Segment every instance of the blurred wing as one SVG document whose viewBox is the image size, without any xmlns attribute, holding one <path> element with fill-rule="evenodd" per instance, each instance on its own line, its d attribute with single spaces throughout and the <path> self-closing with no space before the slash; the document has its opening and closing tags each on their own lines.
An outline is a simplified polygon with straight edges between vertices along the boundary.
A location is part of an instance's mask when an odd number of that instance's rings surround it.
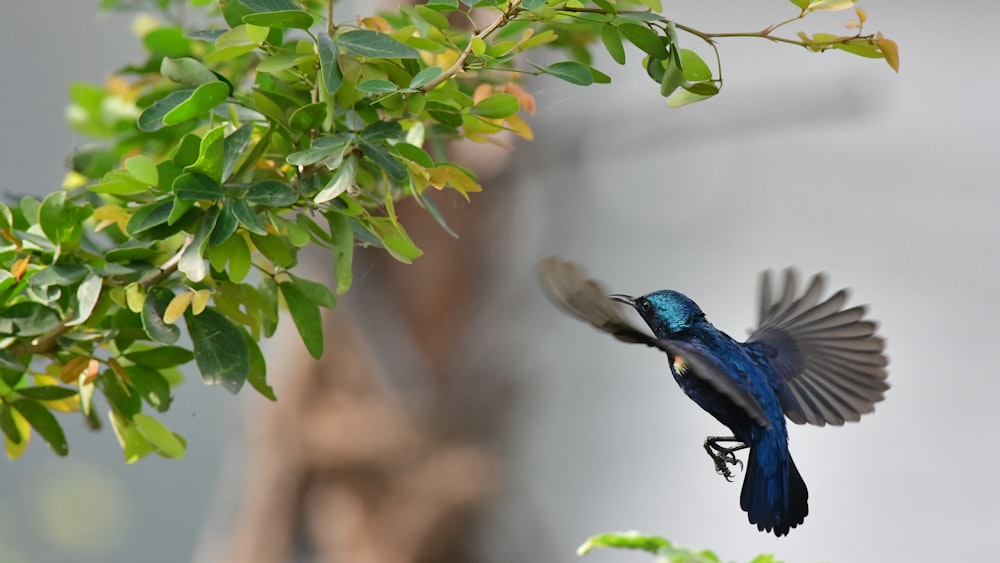
<svg viewBox="0 0 1000 563">
<path fill-rule="evenodd" d="M 563 261 L 556 257 L 547 257 L 539 262 L 537 269 L 542 288 L 553 303 L 565 312 L 623 341 L 631 343 L 639 343 L 666 350 L 657 338 L 635 327 L 622 314 L 621 304 L 609 298 L 604 288 L 595 280 L 589 279 L 577 265 L 571 262 Z"/>
<path fill-rule="evenodd" d="M 785 285 L 776 301 L 771 292 L 770 272 L 764 272 L 761 279 L 760 324 L 747 341 L 747 345 L 761 353 L 769 360 L 780 380 L 778 395 L 785 415 L 795 423 L 822 426 L 826 424 L 840 425 L 847 421 L 858 421 L 862 415 L 873 411 L 875 403 L 880 402 L 889 386 L 886 381 L 888 360 L 883 353 L 884 340 L 876 335 L 877 323 L 863 319 L 867 309 L 863 306 L 842 309 L 848 297 L 847 290 L 842 289 L 826 300 L 820 301 L 824 280 L 821 273 L 814 276 L 803 294 L 796 298 L 796 273 L 790 269 L 785 272 Z"/>
<path fill-rule="evenodd" d="M 553 257 L 549 257 L 540 261 L 537 268 L 542 288 L 553 303 L 565 312 L 625 342 L 644 344 L 667 352 L 670 358 L 680 358 L 686 367 L 683 375 L 701 378 L 741 408 L 761 426 L 770 427 L 761 405 L 750 393 L 725 374 L 724 370 L 711 355 L 686 342 L 660 339 L 632 325 L 622 313 L 621 304 L 609 298 L 604 288 L 596 281 L 587 277 L 576 264 Z"/>
</svg>

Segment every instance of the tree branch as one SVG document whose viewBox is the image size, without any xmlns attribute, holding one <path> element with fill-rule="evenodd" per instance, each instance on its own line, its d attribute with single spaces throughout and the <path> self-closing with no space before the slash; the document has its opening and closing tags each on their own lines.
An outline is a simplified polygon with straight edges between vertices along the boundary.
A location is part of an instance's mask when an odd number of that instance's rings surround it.
<svg viewBox="0 0 1000 563">
<path fill-rule="evenodd" d="M 521 0 L 511 0 L 509 7 L 498 18 L 471 37 L 467 46 L 454 64 L 433 80 L 420 89 L 425 93 L 451 78 L 458 73 L 464 70 L 465 63 L 472 53 L 473 39 L 484 39 L 516 17 L 521 10 Z"/>
</svg>

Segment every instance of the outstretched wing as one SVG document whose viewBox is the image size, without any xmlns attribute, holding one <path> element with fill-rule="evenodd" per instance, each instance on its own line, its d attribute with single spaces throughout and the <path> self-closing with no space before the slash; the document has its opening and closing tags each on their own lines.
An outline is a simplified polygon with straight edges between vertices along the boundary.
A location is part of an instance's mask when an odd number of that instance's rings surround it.
<svg viewBox="0 0 1000 563">
<path fill-rule="evenodd" d="M 847 289 L 842 289 L 821 303 L 824 280 L 822 273 L 814 276 L 803 294 L 797 297 L 797 275 L 790 269 L 785 272 L 784 288 L 777 300 L 772 293 L 770 272 L 764 272 L 761 279 L 760 324 L 747 341 L 747 346 L 763 354 L 772 365 L 780 381 L 777 392 L 785 415 L 795 423 L 822 426 L 826 424 L 841 425 L 846 421 L 858 421 L 862 415 L 873 411 L 875 403 L 880 402 L 889 386 L 886 381 L 888 360 L 884 354 L 884 340 L 876 335 L 877 323 L 864 319 L 866 308 L 862 306 L 843 309 L 848 296 Z"/>
<path fill-rule="evenodd" d="M 587 278 L 583 271 L 576 264 L 551 256 L 541 260 L 538 264 L 537 271 L 543 289 L 552 302 L 566 313 L 588 323 L 620 340 L 631 343 L 641 343 L 649 346 L 666 350 L 657 338 L 637 328 L 628 321 L 622 313 L 621 305 L 609 298 L 605 289 L 595 280 Z"/>
<path fill-rule="evenodd" d="M 750 393 L 727 376 L 715 358 L 691 344 L 679 341 L 662 340 L 632 325 L 622 313 L 621 305 L 609 298 L 604 288 L 595 280 L 588 278 L 576 264 L 553 257 L 547 257 L 539 262 L 537 269 L 542 288 L 553 303 L 565 312 L 625 342 L 644 344 L 667 352 L 670 358 L 681 358 L 686 366 L 685 374 L 703 379 L 716 390 L 729 398 L 761 426 L 770 427 L 761 405 Z"/>
</svg>

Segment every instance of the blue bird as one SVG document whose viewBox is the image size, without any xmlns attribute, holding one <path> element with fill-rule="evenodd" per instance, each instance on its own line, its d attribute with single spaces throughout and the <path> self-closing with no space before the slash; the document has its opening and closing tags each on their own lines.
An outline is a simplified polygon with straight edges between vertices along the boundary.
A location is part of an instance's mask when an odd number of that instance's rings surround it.
<svg viewBox="0 0 1000 563">
<path fill-rule="evenodd" d="M 841 290 L 822 302 L 823 275 L 814 276 L 801 296 L 797 296 L 795 272 L 787 269 L 780 297 L 773 297 L 769 272 L 763 274 L 759 308 L 760 324 L 745 343 L 740 343 L 713 326 L 696 303 L 678 291 L 664 290 L 637 297 L 621 294 L 607 295 L 599 283 L 586 277 L 577 265 L 550 256 L 539 263 L 538 272 L 543 288 L 552 301 L 564 311 L 625 342 L 646 344 L 667 353 L 672 375 L 687 396 L 731 430 L 732 437 L 707 437 L 703 446 L 713 460 L 716 471 L 729 480 L 733 477 L 728 465 L 743 465 L 734 453 L 749 448 L 740 504 L 752 525 L 781 537 L 803 522 L 808 512 L 808 490 L 790 455 L 785 417 L 798 424 L 841 425 L 873 410 L 888 388 L 884 340 L 875 335 L 876 323 L 864 319 L 866 311 L 862 305 L 844 309 L 848 291 Z M 622 313 L 619 302 L 633 307 L 653 332 L 652 336 L 632 325 Z"/>
</svg>

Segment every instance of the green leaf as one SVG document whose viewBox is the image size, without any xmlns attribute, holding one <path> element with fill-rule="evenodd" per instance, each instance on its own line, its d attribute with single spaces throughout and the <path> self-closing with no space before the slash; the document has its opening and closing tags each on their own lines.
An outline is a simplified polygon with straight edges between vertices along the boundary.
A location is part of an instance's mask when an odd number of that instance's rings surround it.
<svg viewBox="0 0 1000 563">
<path fill-rule="evenodd" d="M 685 82 L 684 72 L 682 68 L 676 63 L 674 58 L 670 57 L 667 61 L 665 71 L 661 81 L 661 86 L 660 91 L 661 95 L 665 97 L 669 96 L 679 87 Z"/>
<path fill-rule="evenodd" d="M 147 48 L 154 53 L 171 57 L 176 57 L 184 55 L 190 52 L 191 48 L 191 43 L 189 39 L 184 36 L 184 30 L 178 27 L 159 27 L 149 32 L 143 37 L 143 41 Z"/>
<path fill-rule="evenodd" d="M 626 39 L 654 59 L 665 60 L 668 56 L 666 48 L 661 40 L 659 35 L 644 25 L 628 22 L 619 23 L 618 29 Z"/>
<path fill-rule="evenodd" d="M 174 293 L 170 290 L 162 287 L 153 287 L 148 291 L 141 314 L 143 327 L 147 335 L 154 341 L 165 344 L 174 344 L 180 336 L 180 330 L 176 325 L 165 323 L 163 316 L 167 307 L 174 297 Z"/>
<path fill-rule="evenodd" d="M 185 168 L 184 171 L 188 173 L 200 173 L 210 178 L 216 182 L 222 182 L 223 161 L 225 154 L 225 147 L 224 133 L 227 126 L 221 125 L 206 133 L 199 145 L 199 155 L 195 162 Z"/>
<path fill-rule="evenodd" d="M 684 78 L 688 81 L 698 82 L 712 79 L 712 73 L 710 69 L 703 59 L 693 51 L 688 49 L 680 49 L 681 65 L 683 69 Z"/>
<path fill-rule="evenodd" d="M 156 163 L 150 158 L 144 155 L 137 155 L 129 158 L 124 161 L 125 167 L 132 176 L 137 180 L 151 186 L 156 186 L 159 182 L 159 176 Z"/>
<path fill-rule="evenodd" d="M 77 314 L 73 320 L 65 324 L 68 326 L 76 326 L 87 321 L 94 309 L 99 299 L 103 285 L 103 277 L 92 273 L 78 286 L 76 294 L 77 298 Z"/>
<path fill-rule="evenodd" d="M 571 61 L 565 61 L 556 63 L 542 69 L 551 75 L 573 84 L 584 86 L 592 84 L 594 80 L 590 67 L 583 64 Z"/>
<path fill-rule="evenodd" d="M 360 146 L 363 153 L 380 167 L 384 169 L 390 176 L 397 180 L 401 180 L 407 177 L 407 169 L 393 156 L 386 150 L 380 146 L 370 142 L 365 139 L 360 139 Z"/>
<path fill-rule="evenodd" d="M 423 87 L 442 74 L 443 71 L 441 67 L 434 66 L 423 69 L 415 75 L 414 75 L 409 84 L 409 88 L 418 89 Z"/>
<path fill-rule="evenodd" d="M 233 282 L 238 283 L 245 279 L 249 272 L 252 264 L 252 259 L 250 251 L 245 239 L 241 236 L 237 236 L 232 239 L 233 243 L 232 250 L 228 260 L 229 268 L 229 277 Z"/>
<path fill-rule="evenodd" d="M 220 384 L 233 394 L 238 392 L 249 375 L 250 369 L 249 352 L 241 330 L 226 317 L 219 313 L 213 307 L 209 307 L 196 316 L 189 311 L 185 313 L 185 319 L 194 348 L 194 357 L 204 381 L 209 384 Z"/>
<path fill-rule="evenodd" d="M 48 444 L 57 455 L 64 456 L 68 454 L 69 450 L 63 430 L 49 409 L 30 399 L 19 399 L 12 402 L 12 407 L 20 413 Z"/>
<path fill-rule="evenodd" d="M 333 254 L 334 272 L 337 283 L 337 294 L 344 294 L 352 285 L 352 263 L 354 252 L 354 236 L 349 217 L 331 211 L 326 214 L 333 246 Z"/>
<path fill-rule="evenodd" d="M 106 370 L 100 377 L 99 382 L 110 407 L 119 415 L 126 419 L 130 419 L 135 414 L 141 411 L 142 406 L 141 401 L 141 397 L 125 387 L 113 370 Z"/>
<path fill-rule="evenodd" d="M 613 15 L 617 15 L 617 11 L 614 5 L 606 0 L 593 0 L 595 4 L 607 13 Z"/>
<path fill-rule="evenodd" d="M 327 115 L 327 103 L 322 101 L 312 104 L 308 104 L 300 107 L 293 112 L 289 119 L 289 126 L 296 131 L 307 131 L 320 128 L 325 120 Z"/>
<path fill-rule="evenodd" d="M 130 379 L 132 385 L 147 403 L 159 412 L 167 411 L 172 401 L 170 385 L 167 379 L 157 368 L 162 366 L 129 365 L 124 368 Z"/>
<path fill-rule="evenodd" d="M 142 207 L 135 211 L 126 225 L 126 233 L 133 237 L 167 222 L 174 204 L 170 198 L 164 201 L 153 202 Z"/>
<path fill-rule="evenodd" d="M 322 321 L 318 305 L 311 301 L 295 283 L 289 282 L 283 282 L 278 284 L 287 304 L 294 323 L 310 355 L 314 358 L 318 359 L 322 357 L 324 345 L 322 326 Z"/>
<path fill-rule="evenodd" d="M 234 26 L 215 40 L 216 50 L 206 54 L 202 59 L 208 63 L 216 63 L 234 58 L 254 50 L 267 38 L 270 28 L 248 24 Z M 228 6 L 236 2 L 226 2 Z"/>
<path fill-rule="evenodd" d="M 8 440 L 15 444 L 21 444 L 24 439 L 13 417 L 10 406 L 5 402 L 0 402 L 0 428 Z"/>
<path fill-rule="evenodd" d="M 196 117 L 207 112 L 227 99 L 229 92 L 229 86 L 223 82 L 216 81 L 202 84 L 196 88 L 182 88 L 171 93 L 153 103 L 140 114 L 137 120 L 138 129 L 149 132 L 157 131 L 165 126 L 175 125 Z"/>
<path fill-rule="evenodd" d="M 351 137 L 343 134 L 335 134 L 335 135 L 320 137 L 313 141 L 311 148 L 289 154 L 285 160 L 290 164 L 298 166 L 306 166 L 328 159 L 337 164 L 343 156 L 352 146 L 351 141 Z M 338 165 L 333 163 L 332 168 Z"/>
<path fill-rule="evenodd" d="M 857 38 L 859 39 L 853 39 L 847 43 L 836 43 L 832 46 L 837 49 L 867 58 L 883 58 L 884 54 L 874 40 Z"/>
<path fill-rule="evenodd" d="M 577 549 L 577 554 L 583 556 L 595 548 L 614 548 L 635 549 L 649 552 L 654 555 L 661 555 L 664 551 L 672 548 L 672 543 L 662 537 L 646 535 L 633 531 L 608 533 L 592 536 Z"/>
<path fill-rule="evenodd" d="M 455 128 L 459 127 L 463 124 L 463 120 L 461 111 L 451 104 L 435 100 L 428 100 L 425 107 L 428 114 L 435 120 L 448 127 Z"/>
<path fill-rule="evenodd" d="M 286 183 L 273 180 L 265 180 L 255 184 L 249 188 L 244 199 L 251 205 L 258 205 L 274 207 L 286 207 L 291 205 L 298 200 L 298 196 L 292 188 Z"/>
<path fill-rule="evenodd" d="M 39 270 L 29 281 L 32 286 L 41 287 L 45 287 L 51 285 L 71 285 L 80 281 L 89 273 L 89 269 L 84 266 L 76 264 L 56 264 Z"/>
<path fill-rule="evenodd" d="M 857 0 L 811 0 L 808 4 L 805 10 L 810 11 L 822 10 L 823 11 L 838 11 L 853 8 Z"/>
<path fill-rule="evenodd" d="M 229 95 L 229 86 L 222 82 L 210 82 L 198 86 L 189 98 L 166 112 L 162 118 L 163 124 L 167 126 L 175 125 L 202 115 L 226 100 Z"/>
<path fill-rule="evenodd" d="M 417 163 L 426 168 L 433 168 L 435 164 L 432 158 L 421 148 L 412 144 L 404 142 L 405 143 L 397 143 L 394 147 L 395 149 L 402 157 Z"/>
<path fill-rule="evenodd" d="M 140 434 L 146 439 L 156 452 L 164 457 L 171 458 L 182 458 L 184 454 L 186 445 L 181 441 L 177 435 L 172 432 L 156 419 L 147 415 L 141 414 L 136 414 L 133 418 L 133 423 Z"/>
<path fill-rule="evenodd" d="M 308 13 L 302 10 L 301 6 L 290 0 L 240 0 L 243 5 L 255 13 L 245 15 L 241 18 L 244 23 L 274 28 L 292 28 L 307 29 L 313 25 L 313 17 Z"/>
<path fill-rule="evenodd" d="M 386 80 L 378 79 L 373 79 L 361 83 L 356 86 L 357 90 L 365 93 L 374 94 L 390 93 L 398 90 L 400 88 L 394 83 Z"/>
<path fill-rule="evenodd" d="M 142 365 L 147 367 L 160 369 L 173 367 L 185 364 L 194 358 L 192 352 L 180 346 L 157 346 L 143 350 L 131 351 L 121 356 L 138 365 Z"/>
<path fill-rule="evenodd" d="M 397 41 L 388 35 L 377 31 L 360 29 L 348 31 L 337 35 L 332 40 L 347 52 L 359 56 L 377 58 L 419 58 L 419 52 L 412 48 Z"/>
<path fill-rule="evenodd" d="M 248 357 L 250 369 L 248 377 L 248 381 L 254 389 L 258 391 L 261 395 L 275 402 L 277 398 L 272 387 L 268 384 L 266 376 L 266 361 L 259 347 L 250 335 L 244 329 L 242 332 L 248 351 Z"/>
<path fill-rule="evenodd" d="M 41 335 L 57 328 L 60 324 L 60 317 L 57 311 L 37 302 L 23 301 L 7 307 L 0 310 L 0 326 L 8 326 L 12 328 L 12 333 L 22 337 Z"/>
<path fill-rule="evenodd" d="M 620 64 L 625 64 L 626 57 L 620 33 L 618 29 L 609 24 L 603 24 L 600 29 L 600 33 L 601 39 L 606 49 L 613 60 Z"/>
<path fill-rule="evenodd" d="M 228 202 L 224 202 L 220 210 L 219 216 L 215 226 L 209 238 L 209 245 L 212 246 L 220 245 L 229 240 L 239 226 L 239 222 L 231 206 Z"/>
<path fill-rule="evenodd" d="M 314 201 L 317 205 L 334 199 L 345 193 L 355 180 L 357 169 L 357 160 L 355 156 L 351 155 L 344 160 L 340 167 L 337 168 L 330 180 L 322 190 L 315 196 Z"/>
<path fill-rule="evenodd" d="M 199 173 L 186 173 L 177 177 L 173 183 L 172 190 L 178 199 L 190 201 L 215 201 L 219 199 L 224 195 L 220 185 L 216 181 L 209 177 Z"/>
<path fill-rule="evenodd" d="M 522 7 L 527 10 L 536 10 L 546 5 L 546 0 L 522 0 Z"/>
<path fill-rule="evenodd" d="M 360 136 L 371 141 L 395 138 L 402 136 L 403 132 L 401 124 L 396 121 L 383 121 L 379 120 L 367 125 Z"/>
<path fill-rule="evenodd" d="M 199 223 L 198 228 L 190 245 L 184 250 L 178 263 L 178 269 L 182 272 L 193 282 L 198 282 L 205 278 L 206 272 L 205 262 L 203 257 L 209 236 L 214 228 L 219 215 L 219 207 L 215 206 L 208 209 Z"/>
<path fill-rule="evenodd" d="M 20 388 L 16 390 L 21 396 L 38 401 L 54 401 L 64 399 L 78 395 L 77 390 L 65 387 L 54 385 L 39 386 Z"/>
<path fill-rule="evenodd" d="M 126 463 L 132 464 L 153 451 L 152 447 L 136 428 L 134 424 L 130 423 L 128 418 L 112 410 L 109 413 L 109 420 L 122 448 Z"/>
<path fill-rule="evenodd" d="M 39 209 L 39 225 L 42 231 L 51 242 L 58 244 L 62 243 L 63 233 L 66 226 L 63 217 L 63 212 L 66 205 L 66 191 L 59 190 L 49 194 L 43 201 Z"/>
<path fill-rule="evenodd" d="M 117 169 L 107 173 L 98 184 L 88 186 L 89 190 L 95 193 L 102 193 L 116 195 L 124 195 L 147 192 L 150 189 L 148 185 L 135 179 L 132 175 L 125 170 Z"/>
<path fill-rule="evenodd" d="M 473 114 L 492 119 L 500 119 L 508 117 L 517 113 L 519 106 L 517 98 L 511 94 L 501 93 L 497 93 L 486 97 L 469 110 Z M 586 76 L 590 76 L 588 71 Z M 556 63 L 559 64 L 568 64 L 566 63 Z M 579 64 L 577 63 L 567 63 L 570 64 Z"/>
<path fill-rule="evenodd" d="M 294 274 L 288 273 L 293 282 L 301 291 L 303 295 L 316 305 L 329 309 L 335 308 L 337 300 L 335 294 L 324 284 L 316 282 L 296 276 Z"/>
<path fill-rule="evenodd" d="M 265 223 L 247 202 L 241 199 L 231 199 L 226 202 L 231 207 L 232 211 L 242 225 L 252 233 L 263 236 L 268 234 Z"/>
<path fill-rule="evenodd" d="M 681 107 L 705 100 L 712 97 L 718 93 L 718 88 L 708 83 L 700 83 L 683 87 L 678 89 L 666 99 L 668 107 L 675 108 Z"/>
<path fill-rule="evenodd" d="M 250 123 L 245 123 L 225 138 L 223 148 L 223 164 L 221 178 L 224 181 L 229 178 L 239 161 L 241 155 L 248 145 L 252 135 L 253 127 Z"/>
<path fill-rule="evenodd" d="M 197 86 L 204 83 L 219 81 L 219 78 L 201 62 L 195 59 L 188 57 L 184 57 L 175 59 L 166 57 L 161 61 L 160 72 L 162 76 L 175 82 L 189 86 Z"/>
<path fill-rule="evenodd" d="M 421 4 L 419 4 L 414 6 L 414 10 L 420 18 L 421 18 L 432 26 L 440 30 L 449 30 L 450 26 L 447 17 L 437 10 Z"/>
<path fill-rule="evenodd" d="M 254 245 L 265 257 L 276 265 L 282 268 L 289 268 L 295 265 L 297 261 L 295 250 L 285 238 L 277 235 L 259 235 L 252 233 L 251 238 Z"/>
<path fill-rule="evenodd" d="M 317 46 L 323 83 L 328 94 L 333 95 L 338 91 L 343 82 L 343 75 L 339 65 L 339 49 L 327 33 L 322 32 L 318 35 L 317 42 Z"/>
</svg>

